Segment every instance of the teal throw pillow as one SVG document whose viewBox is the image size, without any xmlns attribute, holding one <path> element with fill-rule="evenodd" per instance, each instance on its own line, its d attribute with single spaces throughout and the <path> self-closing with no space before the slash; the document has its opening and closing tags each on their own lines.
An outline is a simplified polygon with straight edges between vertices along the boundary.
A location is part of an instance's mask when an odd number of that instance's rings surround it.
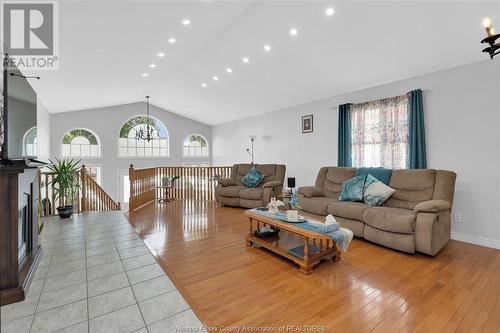
<svg viewBox="0 0 500 333">
<path fill-rule="evenodd" d="M 254 167 L 252 167 L 248 173 L 241 180 L 244 185 L 250 188 L 254 188 L 261 182 L 264 177 L 265 176 Z"/>
<path fill-rule="evenodd" d="M 395 190 L 386 185 L 382 182 L 377 179 L 370 174 L 368 174 L 365 181 L 363 197 L 363 201 L 367 204 L 371 206 L 379 206 L 383 204 L 395 191 Z"/>
<path fill-rule="evenodd" d="M 340 195 L 338 198 L 339 201 L 363 201 L 363 193 L 364 185 L 366 178 L 365 174 L 361 176 L 357 176 L 350 179 L 342 183 L 342 190 Z"/>
<path fill-rule="evenodd" d="M 390 180 L 392 175 L 392 171 L 393 170 L 380 167 L 361 167 L 356 170 L 355 175 L 355 176 L 366 175 L 372 175 L 372 176 L 386 185 L 389 185 Z"/>
</svg>

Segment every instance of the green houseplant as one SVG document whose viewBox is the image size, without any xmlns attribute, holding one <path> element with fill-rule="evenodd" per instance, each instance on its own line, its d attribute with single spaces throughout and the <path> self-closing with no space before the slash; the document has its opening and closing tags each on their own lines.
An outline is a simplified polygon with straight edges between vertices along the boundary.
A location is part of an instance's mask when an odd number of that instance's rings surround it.
<svg viewBox="0 0 500 333">
<path fill-rule="evenodd" d="M 80 169 L 79 165 L 80 161 L 76 161 L 72 159 L 61 160 L 57 159 L 54 163 L 51 159 L 48 169 L 54 173 L 54 177 L 50 184 L 51 184 L 55 198 L 58 199 L 61 206 L 57 207 L 58 215 L 62 218 L 67 218 L 71 217 L 74 211 L 73 206 L 75 195 L 80 188 L 79 174 L 78 173 Z"/>
</svg>

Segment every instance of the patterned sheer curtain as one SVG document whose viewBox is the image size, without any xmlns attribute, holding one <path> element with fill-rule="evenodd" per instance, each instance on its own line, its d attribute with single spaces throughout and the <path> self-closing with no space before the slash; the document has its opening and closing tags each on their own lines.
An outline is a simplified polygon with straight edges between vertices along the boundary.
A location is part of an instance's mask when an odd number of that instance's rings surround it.
<svg viewBox="0 0 500 333">
<path fill-rule="evenodd" d="M 394 169 L 408 168 L 409 130 L 409 123 L 408 100 L 407 94 L 397 97 L 351 105 L 352 147 L 352 167 L 382 167 Z"/>
</svg>

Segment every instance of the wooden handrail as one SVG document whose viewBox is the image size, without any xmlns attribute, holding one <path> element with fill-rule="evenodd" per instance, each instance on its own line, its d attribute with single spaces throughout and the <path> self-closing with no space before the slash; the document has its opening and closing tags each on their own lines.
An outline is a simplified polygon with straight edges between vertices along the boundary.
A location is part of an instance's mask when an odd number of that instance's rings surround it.
<svg viewBox="0 0 500 333">
<path fill-rule="evenodd" d="M 85 165 L 83 165 L 80 171 L 81 191 L 81 202 L 80 206 L 82 211 L 115 211 L 121 209 L 120 202 L 116 203 L 102 188 L 88 173 L 86 170 Z"/>
<path fill-rule="evenodd" d="M 147 169 L 135 169 L 131 164 L 129 169 L 130 189 L 129 211 L 132 211 L 159 198 L 162 198 L 165 189 L 160 187 L 164 178 L 171 179 L 174 177 L 179 177 L 172 185 L 169 192 L 170 199 L 210 201 L 215 201 L 215 188 L 217 184 L 217 179 L 231 177 L 232 166 L 208 167 L 190 167 L 186 166 L 180 167 L 170 166 L 146 168 Z"/>
<path fill-rule="evenodd" d="M 77 191 L 73 204 L 75 213 L 86 211 L 101 211 L 120 210 L 121 206 L 119 202 L 115 202 L 90 175 L 83 164 L 79 172 L 80 191 Z M 56 207 L 62 206 L 60 200 L 56 197 L 51 185 L 56 173 L 50 172 L 39 172 L 39 208 L 40 216 L 51 216 L 57 214 Z"/>
</svg>

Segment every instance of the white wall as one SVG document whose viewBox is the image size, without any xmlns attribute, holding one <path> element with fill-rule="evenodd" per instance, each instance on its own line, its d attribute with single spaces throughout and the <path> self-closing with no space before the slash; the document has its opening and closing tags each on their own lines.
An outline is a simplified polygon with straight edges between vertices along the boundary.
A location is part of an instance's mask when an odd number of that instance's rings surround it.
<svg viewBox="0 0 500 333">
<path fill-rule="evenodd" d="M 125 173 L 131 163 L 137 168 L 172 165 L 181 166 L 188 162 L 200 162 L 204 161 L 210 163 L 210 157 L 204 159 L 196 158 L 186 159 L 182 157 L 183 141 L 187 135 L 194 133 L 203 135 L 210 144 L 211 130 L 209 126 L 183 117 L 156 107 L 152 105 L 150 111 L 152 116 L 163 122 L 167 128 L 169 136 L 169 157 L 153 158 L 118 158 L 118 140 L 120 128 L 126 121 L 135 116 L 145 114 L 146 110 L 145 102 L 72 112 L 51 114 L 51 155 L 60 157 L 62 139 L 65 133 L 74 128 L 87 128 L 98 135 L 101 145 L 101 158 L 84 159 L 83 164 L 101 166 L 102 188 L 117 201 L 122 201 L 118 192 L 118 173 L 120 169 Z"/>
<path fill-rule="evenodd" d="M 37 98 L 37 125 L 38 147 L 38 160 L 47 162 L 50 157 L 50 138 L 51 128 L 50 115 L 47 109 L 39 98 Z"/>
<path fill-rule="evenodd" d="M 453 238 L 500 248 L 500 216 L 498 212 L 500 181 L 500 60 L 480 62 L 387 84 L 271 112 L 245 119 L 219 125 L 212 127 L 213 165 L 227 165 L 251 160 L 245 150 L 249 145 L 248 134 L 256 134 L 255 153 L 257 163 L 286 163 L 288 176 L 295 176 L 299 186 L 313 184 L 318 170 L 321 166 L 337 165 L 337 105 L 345 103 L 354 103 L 399 95 L 416 88 L 424 89 L 424 100 L 428 164 L 429 168 L 454 170 L 458 175 L 453 213 L 462 214 L 462 222 L 452 224 Z M 300 120 L 302 115 L 314 114 L 314 133 L 302 134 Z"/>
</svg>

